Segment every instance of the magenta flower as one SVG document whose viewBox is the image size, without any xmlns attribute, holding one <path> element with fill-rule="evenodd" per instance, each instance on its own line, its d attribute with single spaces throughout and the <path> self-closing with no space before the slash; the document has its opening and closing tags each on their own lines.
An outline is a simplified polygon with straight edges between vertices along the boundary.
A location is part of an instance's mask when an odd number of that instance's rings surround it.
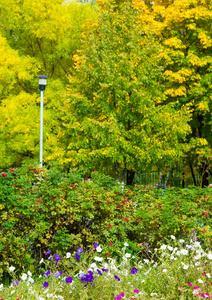
<svg viewBox="0 0 212 300">
<path fill-rule="evenodd" d="M 139 293 L 139 289 L 135 289 L 134 292 L 135 293 Z"/>
<path fill-rule="evenodd" d="M 4 173 L 2 173 L 2 176 L 4 177 L 8 176 Z"/>
<path fill-rule="evenodd" d="M 115 296 L 115 298 L 116 300 L 120 300 L 124 297 L 124 293 L 119 294 L 121 295 Z"/>
</svg>

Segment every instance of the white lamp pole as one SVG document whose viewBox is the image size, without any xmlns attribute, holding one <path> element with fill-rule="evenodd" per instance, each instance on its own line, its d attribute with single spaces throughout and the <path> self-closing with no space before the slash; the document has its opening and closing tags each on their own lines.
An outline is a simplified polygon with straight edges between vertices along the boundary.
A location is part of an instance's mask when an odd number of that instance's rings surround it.
<svg viewBox="0 0 212 300">
<path fill-rule="evenodd" d="M 38 75 L 39 81 L 40 99 L 41 99 L 40 102 L 40 167 L 42 167 L 43 163 L 43 95 L 45 88 L 47 84 L 47 81 L 48 77 L 44 75 L 40 75 L 39 77 Z"/>
</svg>

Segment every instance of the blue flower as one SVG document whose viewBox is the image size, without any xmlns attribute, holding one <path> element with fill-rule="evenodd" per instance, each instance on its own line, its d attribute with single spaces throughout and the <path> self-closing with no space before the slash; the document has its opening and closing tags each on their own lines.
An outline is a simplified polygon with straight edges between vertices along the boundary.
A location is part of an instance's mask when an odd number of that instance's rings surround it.
<svg viewBox="0 0 212 300">
<path fill-rule="evenodd" d="M 118 280 L 119 282 L 120 280 L 120 278 L 116 275 L 113 277 Z"/>
<path fill-rule="evenodd" d="M 43 284 L 44 288 L 47 288 L 49 284 L 49 283 L 45 281 Z"/>
<path fill-rule="evenodd" d="M 42 273 L 46 276 L 47 278 L 50 273 L 50 270 L 47 271 Z"/>
<path fill-rule="evenodd" d="M 104 272 L 108 272 L 108 269 L 101 268 L 103 269 L 100 269 Z"/>
<path fill-rule="evenodd" d="M 71 278 L 70 276 L 66 278 L 66 282 L 68 283 L 72 283 L 73 279 L 72 281 L 72 276 Z"/>
<path fill-rule="evenodd" d="M 87 286 L 89 283 L 93 284 L 94 277 L 93 276 L 93 272 L 92 271 L 88 271 L 89 274 L 85 274 L 82 276 L 81 277 L 81 282 L 84 283 L 86 284 L 83 286 Z"/>
<path fill-rule="evenodd" d="M 102 275 L 102 273 L 98 268 L 97 270 L 98 274 L 101 275 Z"/>
<path fill-rule="evenodd" d="M 44 254 L 47 255 L 51 253 L 51 250 L 49 250 Z"/>
<path fill-rule="evenodd" d="M 93 247 L 94 245 L 94 249 L 95 248 L 99 247 L 99 244 L 98 243 L 94 243 Z"/>
<path fill-rule="evenodd" d="M 16 280 L 14 281 L 12 281 L 12 283 L 14 286 L 18 286 L 19 284 L 20 283 Z"/>
<path fill-rule="evenodd" d="M 131 273 L 133 275 L 137 273 L 138 271 L 138 269 L 136 268 L 132 268 Z"/>
<path fill-rule="evenodd" d="M 57 278 L 61 276 L 60 275 L 64 274 L 63 273 L 62 271 L 58 272 L 60 271 L 55 271 L 57 272 L 53 273 L 53 276 Z"/>
<path fill-rule="evenodd" d="M 57 261 L 59 261 L 61 257 L 60 256 L 60 255 L 55 254 L 54 260 L 55 259 Z"/>
<path fill-rule="evenodd" d="M 81 256 L 76 253 L 75 256 L 75 257 L 79 262 L 80 257 Z"/>
<path fill-rule="evenodd" d="M 78 254 L 81 254 L 82 253 L 84 249 L 83 248 L 79 248 L 77 251 Z"/>
</svg>

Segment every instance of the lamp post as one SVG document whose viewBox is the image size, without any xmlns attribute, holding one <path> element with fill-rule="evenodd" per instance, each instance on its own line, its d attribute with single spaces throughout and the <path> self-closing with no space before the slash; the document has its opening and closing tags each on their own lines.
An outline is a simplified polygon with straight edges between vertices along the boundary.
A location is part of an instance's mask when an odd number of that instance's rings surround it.
<svg viewBox="0 0 212 300">
<path fill-rule="evenodd" d="M 47 79 L 49 78 L 45 75 L 39 75 L 38 78 L 39 78 L 39 82 L 40 98 L 40 167 L 42 167 L 43 163 L 42 164 L 43 158 L 43 125 L 43 93 L 47 84 Z"/>
</svg>

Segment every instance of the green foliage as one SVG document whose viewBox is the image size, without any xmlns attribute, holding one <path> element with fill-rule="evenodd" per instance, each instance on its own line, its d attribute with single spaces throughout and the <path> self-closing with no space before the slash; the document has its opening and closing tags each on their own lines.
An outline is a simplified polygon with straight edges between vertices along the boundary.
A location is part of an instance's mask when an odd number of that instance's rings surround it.
<svg viewBox="0 0 212 300">
<path fill-rule="evenodd" d="M 184 107 L 179 113 L 170 104 L 159 106 L 160 101 L 164 101 L 162 80 L 163 80 L 159 54 L 161 50 L 160 45 L 154 40 L 150 34 L 145 34 L 143 28 L 139 28 L 139 21 L 137 12 L 132 6 L 131 1 L 125 1 L 118 10 L 111 4 L 107 4 L 107 8 L 99 11 L 97 23 L 88 26 L 83 34 L 82 48 L 75 57 L 75 74 L 69 77 L 70 82 L 67 99 L 64 103 L 65 110 L 72 113 L 61 112 L 63 123 L 65 129 L 58 139 L 65 143 L 65 150 L 58 160 L 62 163 L 88 171 L 94 169 L 108 170 L 112 172 L 116 170 L 120 173 L 126 170 L 137 171 L 142 165 L 161 164 L 179 159 L 182 154 L 182 148 L 178 147 L 179 141 L 183 140 L 189 129 L 187 122 L 189 118 L 189 111 Z M 51 161 L 58 157 L 56 153 L 47 159 Z"/>
</svg>

